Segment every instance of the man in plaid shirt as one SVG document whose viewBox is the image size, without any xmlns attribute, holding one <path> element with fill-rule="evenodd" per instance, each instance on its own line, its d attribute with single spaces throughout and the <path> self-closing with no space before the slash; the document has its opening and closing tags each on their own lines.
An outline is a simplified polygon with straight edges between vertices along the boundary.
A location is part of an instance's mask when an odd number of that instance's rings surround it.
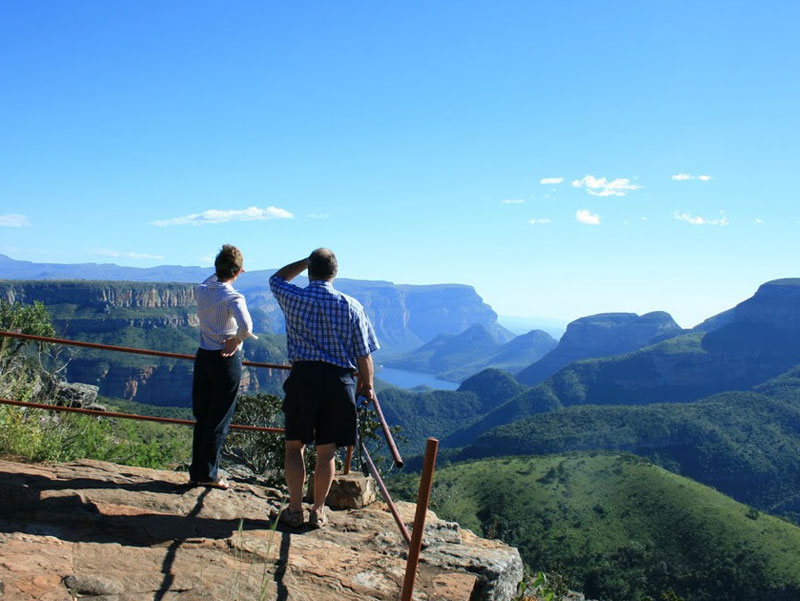
<svg viewBox="0 0 800 601">
<path fill-rule="evenodd" d="M 314 502 L 308 515 L 311 527 L 323 527 L 327 522 L 324 504 L 334 477 L 334 456 L 337 447 L 354 445 L 356 436 L 356 393 L 374 401 L 373 377 L 374 369 L 371 354 L 379 348 L 373 327 L 358 300 L 334 290 L 333 281 L 338 272 L 338 263 L 332 251 L 320 247 L 305 258 L 283 267 L 270 278 L 270 289 L 285 315 L 289 359 L 293 368 L 284 386 L 285 396 L 283 407 L 285 418 L 286 476 L 290 499 L 289 506 L 281 515 L 281 521 L 294 528 L 303 526 L 302 491 L 306 476 L 303 457 L 304 446 L 314 441 L 317 451 L 317 461 L 314 476 Z M 308 268 L 309 285 L 304 289 L 289 282 Z M 358 382 L 353 374 L 358 370 Z"/>
</svg>

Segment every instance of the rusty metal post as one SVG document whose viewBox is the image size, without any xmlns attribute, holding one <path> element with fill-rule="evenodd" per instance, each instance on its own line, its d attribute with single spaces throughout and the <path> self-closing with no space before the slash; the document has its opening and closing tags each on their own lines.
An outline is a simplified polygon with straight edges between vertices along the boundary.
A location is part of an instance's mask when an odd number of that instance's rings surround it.
<svg viewBox="0 0 800 601">
<path fill-rule="evenodd" d="M 349 475 L 350 473 L 353 454 L 353 446 L 351 445 L 347 447 L 345 460 L 343 470 L 343 475 Z"/>
<path fill-rule="evenodd" d="M 375 395 L 373 402 L 379 421 L 394 461 L 396 466 L 401 469 L 404 465 L 404 463 L 397 448 L 377 398 Z"/>
<path fill-rule="evenodd" d="M 410 545 L 412 539 L 389 493 L 387 488 L 365 446 L 363 441 L 359 441 L 360 449 L 369 472 L 375 480 L 382 495 L 391 513 L 406 544 Z"/>
<path fill-rule="evenodd" d="M 411 542 L 409 546 L 409 551 L 403 587 L 401 595 L 401 601 L 411 601 L 413 592 L 422 544 L 425 521 L 431 492 L 433 476 L 438 449 L 438 439 L 428 438 L 416 509 Z"/>
</svg>

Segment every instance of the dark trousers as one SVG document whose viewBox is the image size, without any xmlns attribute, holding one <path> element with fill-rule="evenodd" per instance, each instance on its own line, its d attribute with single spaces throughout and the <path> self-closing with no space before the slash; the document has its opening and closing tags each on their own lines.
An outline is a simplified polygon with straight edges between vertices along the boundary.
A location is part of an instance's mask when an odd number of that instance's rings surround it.
<svg viewBox="0 0 800 601">
<path fill-rule="evenodd" d="M 240 350 L 231 357 L 223 358 L 218 350 L 213 351 L 198 349 L 195 360 L 192 395 L 193 399 L 193 412 L 197 423 L 194 430 L 192 463 L 189 472 L 190 479 L 199 482 L 212 481 L 217 479 L 220 452 L 227 436 L 236 406 L 236 400 L 242 371 Z"/>
</svg>

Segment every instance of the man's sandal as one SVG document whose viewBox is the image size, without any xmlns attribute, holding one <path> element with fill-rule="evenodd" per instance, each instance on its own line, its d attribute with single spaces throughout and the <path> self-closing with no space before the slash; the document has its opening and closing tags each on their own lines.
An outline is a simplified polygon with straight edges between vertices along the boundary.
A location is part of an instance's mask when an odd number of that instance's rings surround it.
<svg viewBox="0 0 800 601">
<path fill-rule="evenodd" d="M 309 525 L 313 528 L 323 528 L 328 525 L 329 521 L 324 507 L 317 510 L 312 509 L 309 514 Z"/>
<path fill-rule="evenodd" d="M 302 509 L 294 511 L 286 507 L 281 513 L 279 517 L 279 522 L 293 529 L 297 529 L 303 526 L 304 522 L 304 513 Z"/>
<path fill-rule="evenodd" d="M 198 482 L 197 485 L 212 488 L 223 490 L 229 490 L 230 486 L 229 482 L 223 478 L 219 478 L 216 480 L 202 482 Z"/>
</svg>

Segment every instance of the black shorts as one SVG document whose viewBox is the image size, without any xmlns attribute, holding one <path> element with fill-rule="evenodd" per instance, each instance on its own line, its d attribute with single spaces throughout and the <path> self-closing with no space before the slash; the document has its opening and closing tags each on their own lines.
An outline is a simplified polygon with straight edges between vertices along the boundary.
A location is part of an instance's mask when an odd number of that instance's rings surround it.
<svg viewBox="0 0 800 601">
<path fill-rule="evenodd" d="M 283 386 L 285 394 L 283 409 L 285 416 L 285 440 L 290 441 L 299 440 L 306 444 L 314 442 L 318 445 L 334 443 L 338 446 L 349 446 L 355 444 L 357 425 L 355 397 L 356 380 L 352 370 L 323 362 L 309 361 L 293 362 L 291 373 Z"/>
</svg>

